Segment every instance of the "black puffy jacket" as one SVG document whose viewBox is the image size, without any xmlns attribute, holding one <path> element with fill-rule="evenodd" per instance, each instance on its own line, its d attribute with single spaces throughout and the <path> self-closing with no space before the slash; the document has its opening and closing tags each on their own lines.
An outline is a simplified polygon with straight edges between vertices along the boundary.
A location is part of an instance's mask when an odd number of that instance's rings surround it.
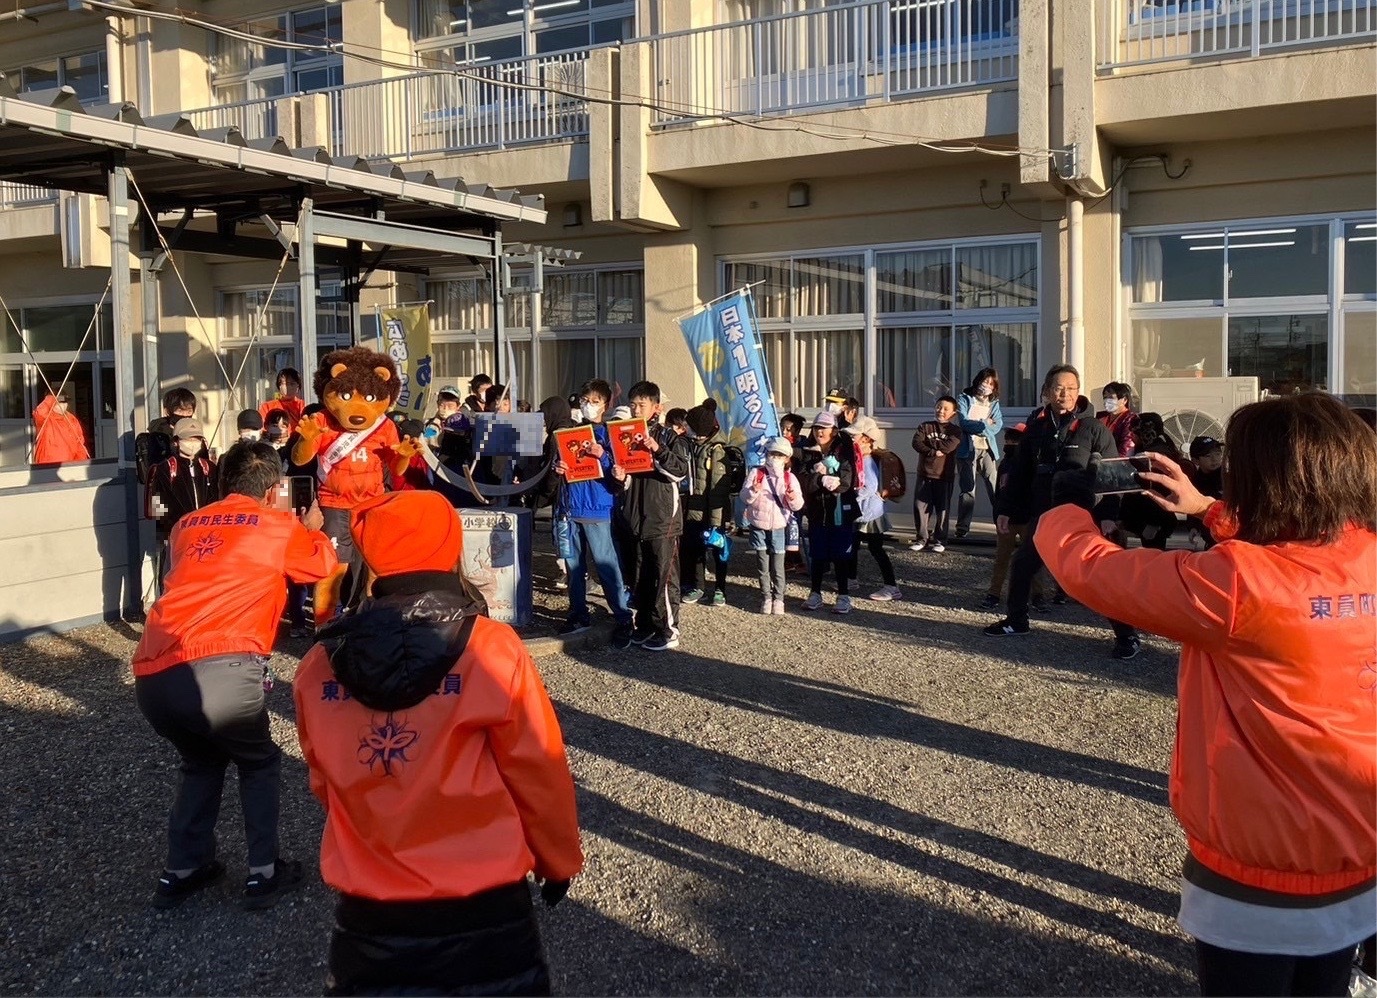
<svg viewBox="0 0 1377 998">
<path fill-rule="evenodd" d="M 804 511 L 810 525 L 853 525 L 859 514 L 855 485 L 855 447 L 850 436 L 838 431 L 825 450 L 809 439 L 798 450 L 799 471 L 798 476 L 803 490 L 805 503 Z M 835 475 L 841 482 L 836 492 L 829 492 L 822 484 L 823 475 L 814 467 L 828 456 L 836 457 L 838 465 Z"/>
<path fill-rule="evenodd" d="M 1008 516 L 1012 523 L 1027 523 L 1052 507 L 1051 484 L 1053 475 L 1058 471 L 1087 470 L 1094 455 L 1104 458 L 1118 458 L 1118 447 L 1111 431 L 1096 419 L 1094 408 L 1085 396 L 1080 396 L 1073 412 L 1057 416 L 1046 406 L 1035 411 L 1028 420 L 1025 433 L 1020 441 L 1003 488 L 995 496 L 995 515 Z"/>
<path fill-rule="evenodd" d="M 668 536 L 679 536 L 682 532 L 680 483 L 690 472 L 690 461 L 687 442 L 672 430 L 657 423 L 650 423 L 648 428 L 661 448 L 654 455 L 654 470 L 630 475 L 621 484 L 623 490 L 619 516 L 631 534 L 638 539 L 650 539 Z"/>
</svg>

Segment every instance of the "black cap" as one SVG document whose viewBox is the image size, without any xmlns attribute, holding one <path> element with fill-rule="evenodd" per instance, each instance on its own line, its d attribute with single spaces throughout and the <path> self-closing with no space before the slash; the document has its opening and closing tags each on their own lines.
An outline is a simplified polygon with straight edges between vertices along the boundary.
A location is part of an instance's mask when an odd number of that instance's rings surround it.
<svg viewBox="0 0 1377 998">
<path fill-rule="evenodd" d="M 242 411 L 238 414 L 237 421 L 237 430 L 241 431 L 246 430 L 257 430 L 261 431 L 263 428 L 263 420 L 261 415 L 257 410 L 251 409 L 247 409 Z"/>
<path fill-rule="evenodd" d="M 1198 458 L 1215 450 L 1222 447 L 1222 443 L 1215 438 L 1208 436 L 1198 436 L 1191 441 L 1189 448 L 1189 454 L 1192 459 Z"/>
<path fill-rule="evenodd" d="M 408 418 L 401 421 L 398 428 L 401 435 L 416 438 L 420 438 L 424 432 L 423 424 L 419 420 Z"/>
</svg>

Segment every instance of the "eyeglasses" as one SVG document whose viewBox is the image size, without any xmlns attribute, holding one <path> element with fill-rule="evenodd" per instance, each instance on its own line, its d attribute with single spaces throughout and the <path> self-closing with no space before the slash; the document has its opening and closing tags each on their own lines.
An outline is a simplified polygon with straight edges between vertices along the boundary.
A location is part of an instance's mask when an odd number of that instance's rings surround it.
<svg viewBox="0 0 1377 998">
<path fill-rule="evenodd" d="M 1049 389 L 1049 394 L 1060 396 L 1067 395 L 1079 395 L 1079 387 L 1070 387 L 1060 386 Z"/>
</svg>

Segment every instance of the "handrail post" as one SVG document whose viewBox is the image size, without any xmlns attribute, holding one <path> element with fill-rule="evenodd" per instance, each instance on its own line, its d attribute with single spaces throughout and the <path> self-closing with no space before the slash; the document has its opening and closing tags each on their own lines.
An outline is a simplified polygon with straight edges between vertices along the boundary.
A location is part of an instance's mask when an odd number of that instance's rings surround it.
<svg viewBox="0 0 1377 998">
<path fill-rule="evenodd" d="M 1261 0 L 1252 0 L 1251 55 L 1255 58 L 1260 55 L 1261 45 Z"/>
</svg>

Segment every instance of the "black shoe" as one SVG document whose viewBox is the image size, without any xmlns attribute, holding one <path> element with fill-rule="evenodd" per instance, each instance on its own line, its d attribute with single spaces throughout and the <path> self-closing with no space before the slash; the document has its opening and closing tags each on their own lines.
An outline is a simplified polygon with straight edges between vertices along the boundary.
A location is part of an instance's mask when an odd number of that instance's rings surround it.
<svg viewBox="0 0 1377 998">
<path fill-rule="evenodd" d="M 1005 618 L 986 627 L 983 633 L 992 636 L 1027 635 L 1030 631 L 1030 627 L 1027 621 L 1017 622 L 1009 618 Z"/>
<path fill-rule="evenodd" d="M 304 880 L 303 866 L 300 861 L 279 859 L 275 863 L 274 874 L 270 877 L 266 877 L 261 874 L 252 874 L 246 879 L 243 905 L 245 909 L 253 911 L 264 910 L 273 906 L 287 893 L 300 887 Z"/>
<path fill-rule="evenodd" d="M 1066 605 L 1071 602 L 1066 593 L 1060 590 L 1057 590 L 1052 597 L 1051 602 L 1053 605 L 1060 606 Z"/>
<path fill-rule="evenodd" d="M 954 529 L 953 535 L 955 539 L 961 539 L 967 536 L 969 532 L 969 528 L 958 527 Z"/>
<path fill-rule="evenodd" d="M 571 620 L 566 622 L 557 634 L 561 637 L 568 637 L 582 633 L 590 629 L 591 625 L 591 621 L 575 621 Z"/>
<path fill-rule="evenodd" d="M 185 877 L 180 878 L 165 869 L 161 874 L 152 901 L 152 907 L 163 910 L 171 909 L 179 906 L 192 895 L 222 879 L 226 871 L 225 866 L 217 860 L 203 865 Z"/>
<path fill-rule="evenodd" d="M 1124 640 L 1116 640 L 1112 653 L 1113 659 L 1126 661 L 1137 657 L 1141 649 L 1140 640 L 1137 636 Z"/>
<path fill-rule="evenodd" d="M 626 649 L 631 646 L 633 639 L 633 630 L 631 624 L 618 625 L 614 628 L 611 639 L 611 646 L 615 649 Z"/>
<path fill-rule="evenodd" d="M 672 634 L 667 636 L 655 634 L 641 646 L 646 650 L 654 652 L 661 652 L 676 649 L 679 645 L 679 638 Z"/>
<path fill-rule="evenodd" d="M 641 630 L 634 630 L 630 638 L 632 645 L 643 645 L 650 640 L 655 637 L 657 632 L 652 629 L 643 629 Z"/>
<path fill-rule="evenodd" d="M 998 608 L 1001 601 L 999 596 L 992 594 L 987 594 L 980 602 L 976 608 L 983 611 L 991 611 Z"/>
<path fill-rule="evenodd" d="M 1044 598 L 1037 597 L 1030 600 L 1029 606 L 1032 612 L 1039 614 L 1047 614 L 1051 612 L 1048 604 Z"/>
</svg>

